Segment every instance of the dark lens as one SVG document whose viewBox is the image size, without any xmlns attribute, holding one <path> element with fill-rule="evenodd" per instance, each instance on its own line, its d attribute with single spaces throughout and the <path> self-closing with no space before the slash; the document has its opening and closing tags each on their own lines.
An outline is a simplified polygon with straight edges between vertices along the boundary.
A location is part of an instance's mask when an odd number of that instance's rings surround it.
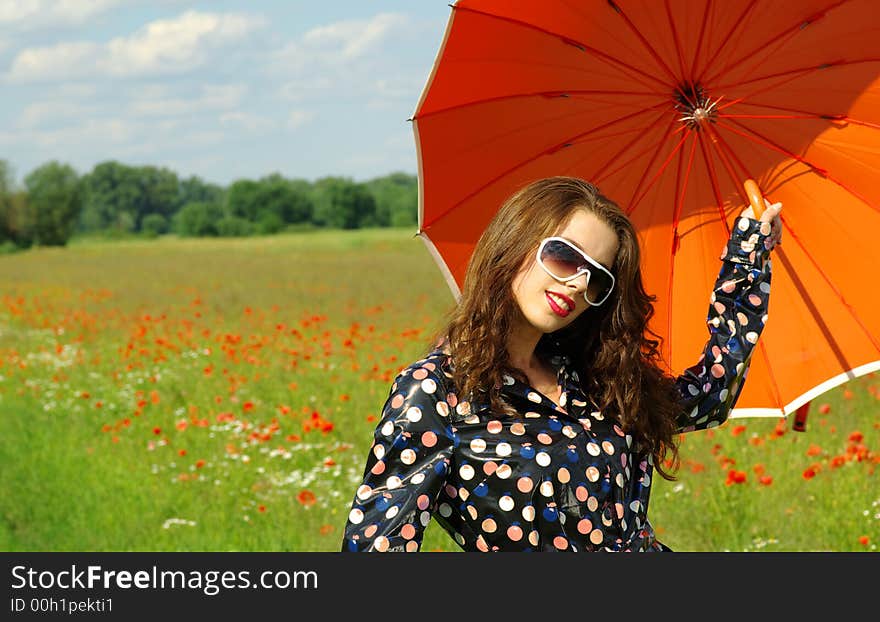
<svg viewBox="0 0 880 622">
<path fill-rule="evenodd" d="M 595 302 L 603 299 L 609 292 L 613 286 L 613 282 L 608 274 L 594 267 L 591 267 L 591 273 L 587 290 L 587 296 L 588 300 Z"/>
<path fill-rule="evenodd" d="M 565 278 L 572 276 L 578 272 L 586 263 L 583 257 L 574 249 L 566 243 L 554 240 L 552 240 L 544 244 L 541 255 L 541 260 L 549 271 L 558 277 Z"/>
</svg>

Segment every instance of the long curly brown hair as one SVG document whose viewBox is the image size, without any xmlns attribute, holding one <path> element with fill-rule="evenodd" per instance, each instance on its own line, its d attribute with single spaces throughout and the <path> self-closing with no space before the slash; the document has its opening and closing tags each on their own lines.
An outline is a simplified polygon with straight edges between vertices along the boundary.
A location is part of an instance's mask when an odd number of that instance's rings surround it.
<svg viewBox="0 0 880 622">
<path fill-rule="evenodd" d="M 527 256 L 534 255 L 541 240 L 564 227 L 577 209 L 589 210 L 609 225 L 618 235 L 619 249 L 612 268 L 617 282 L 612 294 L 601 306 L 588 308 L 572 323 L 559 331 L 542 335 L 535 352 L 540 357 L 547 357 L 553 346 L 569 356 L 585 391 L 600 411 L 617 419 L 625 431 L 632 435 L 642 451 L 651 453 L 656 470 L 669 481 L 678 465 L 675 420 L 681 409 L 678 391 L 661 364 L 659 336 L 648 329 L 655 298 L 646 293 L 641 276 L 639 244 L 633 226 L 617 204 L 602 195 L 594 185 L 575 177 L 552 177 L 533 182 L 508 198 L 483 232 L 469 262 L 459 303 L 451 310 L 439 339 L 451 351 L 453 381 L 462 399 L 479 397 L 496 412 L 517 414 L 500 394 L 503 373 L 525 379 L 524 374 L 511 365 L 506 346 L 515 319 L 521 314 L 511 287 Z"/>
</svg>

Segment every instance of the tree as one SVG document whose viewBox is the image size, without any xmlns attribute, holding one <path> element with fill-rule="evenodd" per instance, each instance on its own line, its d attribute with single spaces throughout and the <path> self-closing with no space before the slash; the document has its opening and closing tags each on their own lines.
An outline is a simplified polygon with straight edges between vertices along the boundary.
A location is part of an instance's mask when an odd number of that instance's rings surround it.
<svg viewBox="0 0 880 622">
<path fill-rule="evenodd" d="M 29 246 L 31 241 L 30 225 L 23 193 L 17 191 L 12 167 L 4 160 L 0 160 L 0 243 L 11 243 L 15 246 L 22 247 Z"/>
<path fill-rule="evenodd" d="M 314 220 L 317 225 L 348 229 L 377 225 L 375 200 L 365 185 L 356 183 L 348 178 L 329 177 L 318 180 L 315 184 L 314 199 Z"/>
<path fill-rule="evenodd" d="M 138 206 L 142 189 L 135 169 L 115 161 L 108 161 L 96 165 L 91 172 L 83 178 L 84 195 L 84 206 L 79 225 L 81 231 L 92 231 L 110 229 L 121 232 L 134 230 L 138 222 Z"/>
<path fill-rule="evenodd" d="M 260 207 L 260 197 L 259 196 L 260 184 L 252 180 L 238 180 L 231 184 L 227 193 L 227 213 L 232 216 L 241 218 L 254 223 L 257 219 Z"/>
<path fill-rule="evenodd" d="M 175 214 L 172 220 L 172 228 L 178 235 L 186 237 L 216 236 L 220 234 L 216 224 L 225 216 L 221 206 L 211 203 L 204 203 L 194 202 L 186 205 Z"/>
<path fill-rule="evenodd" d="M 283 223 L 295 223 L 308 222 L 312 214 L 311 189 L 309 184 L 300 180 L 293 182 L 284 178 L 278 172 L 258 180 L 258 186 L 255 190 L 256 218 L 260 221 L 264 220 L 267 213 L 273 214 Z"/>
<path fill-rule="evenodd" d="M 236 216 L 226 216 L 217 222 L 218 235 L 225 237 L 242 237 L 251 235 L 254 230 L 254 225 L 249 221 Z"/>
<path fill-rule="evenodd" d="M 378 225 L 383 226 L 409 226 L 416 225 L 418 221 L 418 181 L 416 176 L 399 172 L 368 181 L 366 185 L 376 201 L 376 210 Z"/>
<path fill-rule="evenodd" d="M 179 193 L 179 181 L 176 173 L 166 168 L 159 168 L 151 166 L 144 166 L 134 169 L 134 174 L 141 192 L 136 197 L 134 208 L 137 220 L 137 229 L 140 229 L 144 217 L 150 214 L 159 214 L 166 218 L 170 218 L 178 207 Z"/>
<path fill-rule="evenodd" d="M 147 235 L 147 237 L 154 238 L 161 234 L 166 232 L 168 228 L 168 221 L 163 215 L 156 213 L 149 214 L 144 217 L 141 224 L 141 231 Z"/>
<path fill-rule="evenodd" d="M 225 198 L 225 190 L 219 185 L 206 182 L 197 176 L 192 176 L 180 181 L 178 187 L 177 209 L 189 203 L 199 202 L 200 203 L 211 203 L 222 205 Z"/>
<path fill-rule="evenodd" d="M 313 187 L 311 183 L 302 179 L 288 180 L 292 206 L 289 218 L 286 222 L 293 223 L 304 223 L 311 222 L 314 209 L 314 204 L 312 199 L 313 191 Z"/>
<path fill-rule="evenodd" d="M 62 246 L 66 244 L 72 234 L 83 205 L 80 179 L 74 169 L 68 165 L 52 161 L 31 172 L 25 179 L 29 211 L 31 218 L 34 242 L 38 244 Z"/>
</svg>

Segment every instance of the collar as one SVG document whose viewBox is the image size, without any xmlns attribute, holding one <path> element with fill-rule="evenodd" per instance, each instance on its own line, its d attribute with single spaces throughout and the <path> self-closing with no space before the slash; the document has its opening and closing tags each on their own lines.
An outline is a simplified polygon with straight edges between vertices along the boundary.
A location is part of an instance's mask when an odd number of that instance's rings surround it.
<svg viewBox="0 0 880 622">
<path fill-rule="evenodd" d="M 556 372 L 557 384 L 562 388 L 559 406 L 529 385 L 508 374 L 504 374 L 501 391 L 511 404 L 521 410 L 527 409 L 531 404 L 536 409 L 546 412 L 550 411 L 561 416 L 565 416 L 578 420 L 589 414 L 589 403 L 581 388 L 577 372 L 573 368 L 570 357 L 563 353 L 556 342 L 549 358 L 549 362 Z M 473 396 L 469 401 L 471 415 L 491 409 L 488 400 Z M 444 365 L 448 371 L 451 364 L 451 356 L 441 352 L 445 357 Z"/>
</svg>

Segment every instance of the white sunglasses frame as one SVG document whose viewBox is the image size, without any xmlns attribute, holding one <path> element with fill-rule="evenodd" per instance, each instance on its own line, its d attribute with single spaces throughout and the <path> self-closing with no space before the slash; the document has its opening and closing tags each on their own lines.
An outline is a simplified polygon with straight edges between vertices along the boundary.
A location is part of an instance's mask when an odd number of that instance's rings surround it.
<svg viewBox="0 0 880 622">
<path fill-rule="evenodd" d="M 536 260 L 539 266 L 550 276 L 559 282 L 566 283 L 586 274 L 587 276 L 586 286 L 583 293 L 584 300 L 592 306 L 599 306 L 605 302 L 610 296 L 613 291 L 616 284 L 616 280 L 613 274 L 607 269 L 580 249 L 567 239 L 556 236 L 552 236 L 543 239 L 540 243 L 536 255 Z M 563 243 L 572 249 L 585 259 L 586 262 L 602 272 L 608 275 L 611 280 L 611 286 L 605 296 L 597 302 L 593 302 L 587 298 L 587 294 L 589 287 L 589 282 L 592 274 L 589 268 L 583 268 L 574 275 L 565 278 L 554 275 L 541 259 L 542 251 L 546 244 L 552 241 L 557 241 Z"/>
</svg>

